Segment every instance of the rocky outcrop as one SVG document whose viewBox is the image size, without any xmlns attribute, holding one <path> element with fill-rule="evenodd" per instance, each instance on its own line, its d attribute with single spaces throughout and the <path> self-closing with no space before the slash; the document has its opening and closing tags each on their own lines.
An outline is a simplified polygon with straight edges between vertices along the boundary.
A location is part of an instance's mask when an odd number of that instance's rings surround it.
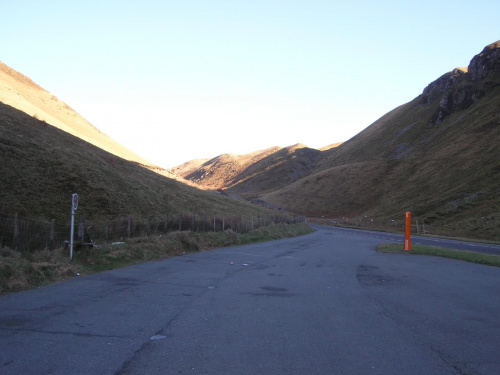
<svg viewBox="0 0 500 375">
<path fill-rule="evenodd" d="M 482 52 L 474 57 L 471 61 L 469 65 L 469 69 L 470 79 L 474 81 L 479 81 L 485 78 L 492 72 L 498 73 L 500 70 L 500 40 L 485 47 Z"/>
<path fill-rule="evenodd" d="M 454 112 L 465 109 L 482 98 L 485 92 L 482 83 L 500 72 L 500 40 L 485 47 L 482 52 L 474 57 L 467 68 L 457 68 L 452 71 L 445 74 L 430 84 L 424 89 L 419 101 L 419 105 L 431 105 L 438 101 L 439 103 L 438 108 L 430 118 L 429 123 L 430 126 L 439 125 L 447 117 Z"/>
<path fill-rule="evenodd" d="M 457 68 L 452 71 L 447 73 L 446 73 L 436 80 L 428 85 L 423 91 L 423 96 L 427 97 L 436 89 L 440 91 L 448 91 L 454 89 L 462 80 L 467 73 L 467 68 Z"/>
</svg>

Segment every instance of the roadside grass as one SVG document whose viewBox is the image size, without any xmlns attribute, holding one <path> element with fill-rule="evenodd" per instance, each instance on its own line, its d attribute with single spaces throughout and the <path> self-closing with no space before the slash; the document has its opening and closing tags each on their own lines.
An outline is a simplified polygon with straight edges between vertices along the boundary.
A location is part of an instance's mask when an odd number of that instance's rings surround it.
<svg viewBox="0 0 500 375">
<path fill-rule="evenodd" d="M 377 220 L 368 223 L 364 222 L 342 223 L 340 218 L 329 218 L 307 217 L 307 223 L 315 224 L 333 227 L 356 229 L 398 234 L 404 234 L 404 228 L 397 229 L 390 225 L 381 224 L 382 220 Z M 427 231 L 424 233 L 412 233 L 412 235 L 435 238 L 468 242 L 487 244 L 500 245 L 500 240 L 492 240 L 475 237 L 466 237 L 458 235 L 448 234 L 432 234 Z"/>
<path fill-rule="evenodd" d="M 30 289 L 39 286 L 64 280 L 74 276 L 78 273 L 78 269 L 76 265 L 71 263 L 67 254 L 62 248 L 51 251 L 47 250 L 25 253 L 10 249 L 3 246 L 0 250 L 0 295 Z"/>
<path fill-rule="evenodd" d="M 379 244 L 377 247 L 377 251 L 383 253 L 395 253 L 415 255 L 426 255 L 443 257 L 480 264 L 500 267 L 500 256 L 488 254 L 465 251 L 432 246 L 418 245 L 412 245 L 412 251 L 406 251 L 402 250 L 403 246 L 402 244 Z"/>
<path fill-rule="evenodd" d="M 466 242 L 470 242 L 486 244 L 500 245 L 500 241 L 496 240 L 491 240 L 476 238 L 472 238 L 456 236 L 450 236 L 429 234 L 425 234 L 424 236 L 429 237 L 443 239 L 459 241 Z"/>
<path fill-rule="evenodd" d="M 69 261 L 69 253 L 67 249 L 46 250 L 33 252 L 21 252 L 4 247 L 0 248 L 0 296 L 13 292 L 17 292 L 66 280 L 79 275 L 85 275 L 141 263 L 153 260 L 218 248 L 275 240 L 303 235 L 314 232 L 314 229 L 304 222 L 300 224 L 274 224 L 256 229 L 252 232 L 242 234 L 229 230 L 222 232 L 172 232 L 165 235 L 130 239 L 123 243 L 84 250 L 75 251 L 73 262 Z"/>
</svg>

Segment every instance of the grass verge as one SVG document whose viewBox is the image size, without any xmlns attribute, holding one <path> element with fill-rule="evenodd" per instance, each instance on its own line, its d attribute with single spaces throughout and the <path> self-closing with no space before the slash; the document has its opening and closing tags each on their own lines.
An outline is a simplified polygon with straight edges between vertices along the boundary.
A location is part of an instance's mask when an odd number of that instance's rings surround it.
<svg viewBox="0 0 500 375">
<path fill-rule="evenodd" d="M 4 247 L 0 249 L 0 295 L 26 290 L 56 282 L 63 281 L 78 275 L 85 275 L 153 260 L 158 259 L 217 248 L 274 240 L 298 236 L 310 233 L 315 230 L 305 223 L 291 225 L 283 224 L 271 225 L 257 229 L 250 233 L 240 234 L 230 230 L 222 232 L 171 232 L 166 235 L 143 238 L 134 238 L 120 244 L 104 246 L 98 249 L 75 251 L 73 263 L 69 261 L 68 250 L 58 249 L 53 251 L 47 250 L 26 253 L 17 251 Z"/>
<path fill-rule="evenodd" d="M 380 244 L 376 247 L 378 252 L 387 253 L 401 253 L 417 255 L 427 255 L 436 256 L 460 260 L 480 264 L 500 267 L 500 256 L 488 254 L 465 251 L 432 246 L 416 245 L 412 245 L 412 251 L 402 251 L 402 244 Z"/>
</svg>

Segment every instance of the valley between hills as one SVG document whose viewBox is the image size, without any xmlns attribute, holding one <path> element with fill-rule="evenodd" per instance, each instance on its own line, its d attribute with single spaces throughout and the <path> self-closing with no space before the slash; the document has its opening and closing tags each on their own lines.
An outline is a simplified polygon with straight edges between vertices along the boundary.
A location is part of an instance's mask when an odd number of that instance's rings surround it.
<svg viewBox="0 0 500 375">
<path fill-rule="evenodd" d="M 346 224 L 378 224 L 383 227 L 402 220 L 405 211 L 411 211 L 430 233 L 479 239 L 500 240 L 500 73 L 500 40 L 487 46 L 472 58 L 467 68 L 458 68 L 444 74 L 428 85 L 415 99 L 392 110 L 346 142 L 328 146 L 318 150 L 299 144 L 287 147 L 276 147 L 243 155 L 223 154 L 211 159 L 193 160 L 167 170 L 151 164 L 102 133 L 60 100 L 20 73 L 0 62 L 0 152 L 2 156 L 0 190 L 0 213 L 18 212 L 26 216 L 46 219 L 67 217 L 67 197 L 77 191 L 85 204 L 80 213 L 88 218 L 117 217 L 133 214 L 196 212 L 239 215 L 243 213 L 260 214 L 270 209 L 295 213 L 314 218 L 327 218 Z"/>
</svg>

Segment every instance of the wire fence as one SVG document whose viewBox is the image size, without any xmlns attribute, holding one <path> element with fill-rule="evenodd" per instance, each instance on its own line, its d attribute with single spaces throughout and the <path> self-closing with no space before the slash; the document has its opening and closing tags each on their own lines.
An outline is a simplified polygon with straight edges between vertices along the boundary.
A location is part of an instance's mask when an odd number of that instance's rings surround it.
<svg viewBox="0 0 500 375">
<path fill-rule="evenodd" d="M 403 217 L 398 220 L 394 220 L 365 218 L 352 218 L 350 219 L 345 217 L 341 218 L 320 218 L 308 217 L 307 221 L 311 223 L 329 226 L 338 226 L 372 230 L 396 232 L 404 233 L 405 229 L 405 222 Z M 430 227 L 421 219 L 415 218 L 417 219 L 412 218 L 411 228 L 411 232 L 417 234 L 429 234 L 428 230 Z"/>
<path fill-rule="evenodd" d="M 279 214 L 263 216 L 241 217 L 228 217 L 213 215 L 201 215 L 189 213 L 185 214 L 150 215 L 145 217 L 129 216 L 125 218 L 113 220 L 87 221 L 83 219 L 76 220 L 73 241 L 78 246 L 97 246 L 124 241 L 128 238 L 153 236 L 175 231 L 214 232 L 229 230 L 240 233 L 246 233 L 265 226 L 282 223 L 291 224 L 305 222 L 305 216 L 286 214 Z M 54 220 L 44 221 L 31 218 L 22 217 L 17 214 L 6 214 L 0 213 L 0 245 L 21 251 L 33 251 L 47 249 L 55 249 L 70 243 L 70 223 L 58 223 Z"/>
</svg>

